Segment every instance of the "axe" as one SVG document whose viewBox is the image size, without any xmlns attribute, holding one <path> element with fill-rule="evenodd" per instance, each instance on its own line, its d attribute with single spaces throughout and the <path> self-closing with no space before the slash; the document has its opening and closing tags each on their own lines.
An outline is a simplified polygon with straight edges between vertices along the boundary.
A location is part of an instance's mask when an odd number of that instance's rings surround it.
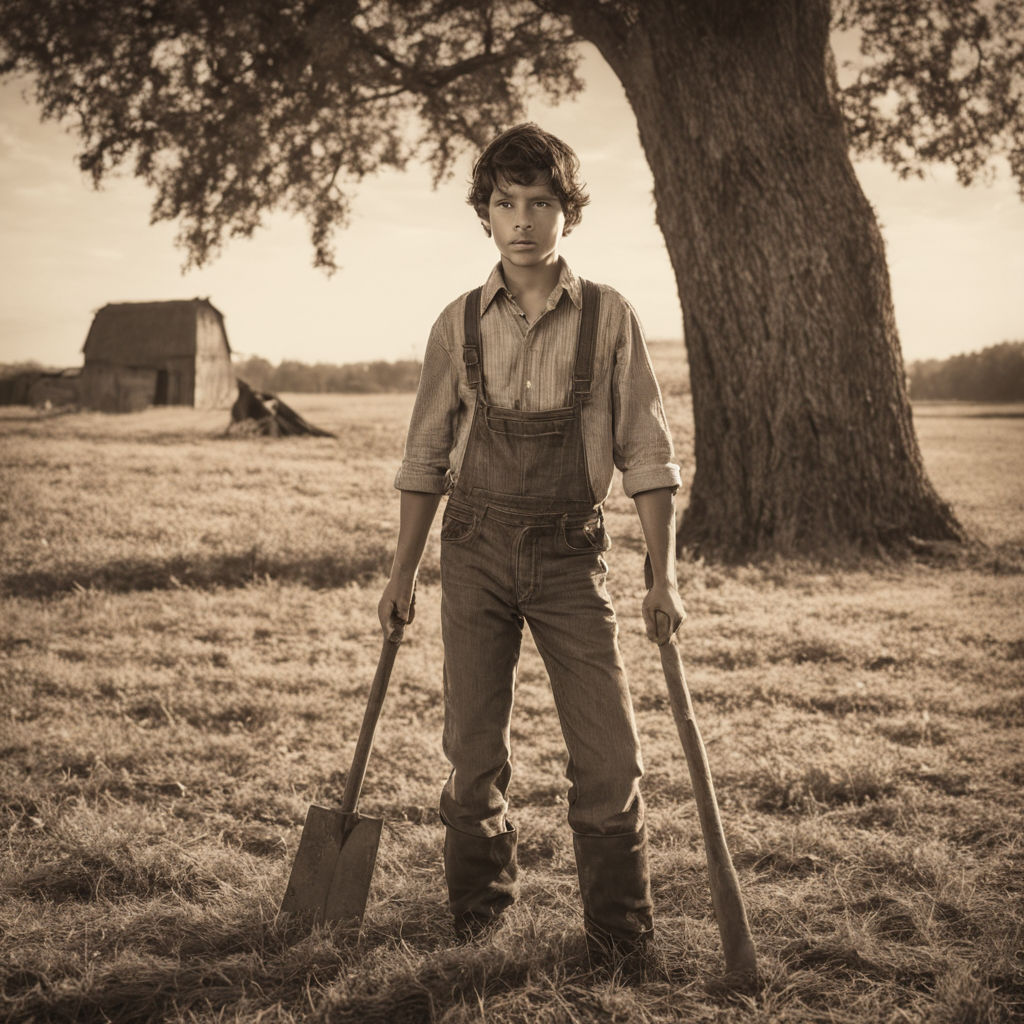
<svg viewBox="0 0 1024 1024">
<path fill-rule="evenodd" d="M 704 745 L 697 725 L 675 634 L 659 648 L 672 711 L 687 762 L 705 846 L 713 907 L 722 942 L 729 985 L 755 987 L 758 979 L 755 950 L 740 891 L 738 880 L 727 846 Z M 649 556 L 645 561 L 645 582 L 648 589 L 654 584 Z"/>
</svg>

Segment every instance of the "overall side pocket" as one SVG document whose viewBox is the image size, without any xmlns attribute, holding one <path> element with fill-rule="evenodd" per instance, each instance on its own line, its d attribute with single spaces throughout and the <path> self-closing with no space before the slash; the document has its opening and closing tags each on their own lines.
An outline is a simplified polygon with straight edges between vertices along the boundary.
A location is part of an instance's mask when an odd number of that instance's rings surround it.
<svg viewBox="0 0 1024 1024">
<path fill-rule="evenodd" d="M 581 554 L 607 551 L 611 545 L 611 539 L 607 532 L 602 517 L 595 516 L 581 523 L 573 523 L 563 520 L 558 531 L 559 545 L 564 551 L 571 554 Z"/>
<path fill-rule="evenodd" d="M 456 544 L 463 543 L 469 540 L 476 534 L 479 521 L 478 515 L 472 510 L 459 505 L 453 505 L 449 500 L 443 515 L 440 538 L 443 543 Z"/>
</svg>

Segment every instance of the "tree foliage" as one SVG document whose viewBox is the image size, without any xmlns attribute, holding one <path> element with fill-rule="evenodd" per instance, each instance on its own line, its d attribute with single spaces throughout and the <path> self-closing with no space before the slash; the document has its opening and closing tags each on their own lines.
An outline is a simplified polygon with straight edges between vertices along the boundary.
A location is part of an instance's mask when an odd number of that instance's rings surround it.
<svg viewBox="0 0 1024 1024">
<path fill-rule="evenodd" d="M 44 117 L 72 122 L 82 142 L 80 165 L 97 184 L 125 163 L 155 192 L 152 220 L 179 223 L 178 241 L 191 265 L 204 265 L 230 237 L 251 235 L 267 212 L 280 208 L 304 215 L 309 224 L 316 265 L 334 268 L 333 232 L 347 223 L 355 184 L 367 174 L 425 159 L 439 180 L 449 173 L 459 152 L 522 117 L 531 90 L 556 100 L 579 91 L 577 43 L 590 32 L 627 40 L 639 11 L 632 0 L 292 0 L 0 0 L 0 74 L 29 74 Z M 951 160 L 966 184 L 997 154 L 1007 154 L 1015 174 L 1024 183 L 1021 98 L 1022 17 L 1018 0 L 842 0 L 835 23 L 862 32 L 864 67 L 842 98 L 855 150 L 880 154 L 904 174 L 930 160 Z"/>
<path fill-rule="evenodd" d="M 522 116 L 528 91 L 536 86 L 554 100 L 580 89 L 573 33 L 565 22 L 522 0 L 498 4 L 389 0 L 294 0 L 288 3 L 246 0 L 1 0 L 0 5 L 0 73 L 30 73 L 44 118 L 72 120 L 83 144 L 79 164 L 98 183 L 127 160 L 156 194 L 151 218 L 180 222 L 179 242 L 194 266 L 207 262 L 229 236 L 250 236 L 267 211 L 282 207 L 307 217 L 317 265 L 333 268 L 332 230 L 347 223 L 352 185 L 377 169 L 403 168 L 412 157 L 428 161 L 438 179 L 446 173 L 461 145 L 483 142 L 496 126 Z"/>
<path fill-rule="evenodd" d="M 836 21 L 839 28 L 858 31 L 863 62 L 854 82 L 843 90 L 841 97 L 852 147 L 856 153 L 879 155 L 903 176 L 920 172 L 921 163 L 952 163 L 961 184 L 969 185 L 992 168 L 992 158 L 1005 155 L 1024 199 L 1024 5 L 1015 0 L 842 0 Z"/>
<path fill-rule="evenodd" d="M 254 356 L 234 362 L 235 374 L 257 390 L 275 392 L 322 393 L 374 393 L 415 391 L 419 378 L 421 364 L 418 360 L 376 361 L 342 364 L 317 363 L 309 364 L 294 360 L 282 360 L 276 367 L 263 357 Z"/>
</svg>

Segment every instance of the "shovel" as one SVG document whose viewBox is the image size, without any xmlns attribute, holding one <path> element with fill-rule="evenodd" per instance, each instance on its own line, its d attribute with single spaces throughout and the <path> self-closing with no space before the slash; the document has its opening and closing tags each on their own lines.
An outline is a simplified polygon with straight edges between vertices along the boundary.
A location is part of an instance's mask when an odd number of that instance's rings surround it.
<svg viewBox="0 0 1024 1024">
<path fill-rule="evenodd" d="M 314 805 L 309 807 L 281 909 L 282 913 L 301 913 L 310 915 L 314 924 L 333 924 L 349 928 L 358 936 L 365 910 L 383 823 L 382 819 L 360 816 L 357 806 L 377 724 L 397 651 L 403 637 L 404 623 L 399 623 L 384 641 L 343 795 L 340 808 L 336 810 Z"/>
<path fill-rule="evenodd" d="M 675 634 L 659 648 L 672 711 L 687 762 L 703 837 L 708 866 L 712 903 L 721 938 L 726 965 L 726 987 L 749 988 L 756 986 L 758 981 L 756 954 L 736 874 L 727 846 L 705 748 L 696 721 Z M 654 582 L 649 557 L 645 561 L 645 583 L 649 590 Z"/>
</svg>

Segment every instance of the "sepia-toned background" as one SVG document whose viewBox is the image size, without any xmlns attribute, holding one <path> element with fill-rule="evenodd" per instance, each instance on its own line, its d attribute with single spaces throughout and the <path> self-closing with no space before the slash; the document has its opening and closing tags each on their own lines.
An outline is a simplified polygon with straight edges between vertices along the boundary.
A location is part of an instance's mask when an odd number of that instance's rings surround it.
<svg viewBox="0 0 1024 1024">
<path fill-rule="evenodd" d="M 1024 404 L 916 401 L 912 418 L 928 477 L 952 508 L 966 538 L 840 555 L 680 560 L 680 586 L 690 615 L 678 638 L 760 961 L 761 988 L 739 993 L 725 985 L 699 821 L 657 654 L 641 628 L 643 536 L 618 482 L 607 504 L 610 580 L 643 748 L 659 967 L 642 985 L 594 973 L 586 957 L 566 800 L 565 753 L 543 664 L 527 634 L 517 680 L 511 801 L 521 843 L 523 898 L 495 930 L 471 946 L 455 942 L 446 904 L 436 797 L 443 782 L 438 528 L 431 532 L 419 577 L 416 617 L 399 651 L 360 806 L 385 824 L 360 938 L 278 913 L 309 804 L 338 805 L 381 643 L 375 607 L 391 562 L 400 511 L 394 486 L 425 332 L 444 303 L 484 278 L 496 256 L 463 199 L 467 158 L 436 192 L 422 167 L 363 181 L 333 278 L 313 269 L 305 226 L 280 215 L 204 269 L 181 275 L 173 225 L 148 226 L 149 195 L 129 177 L 92 192 L 74 166 L 74 141 L 39 119 L 20 79 L 0 85 L 0 362 L 76 367 L 95 311 L 109 303 L 208 297 L 223 314 L 237 363 L 404 361 L 373 395 L 350 393 L 363 369 L 340 371 L 349 393 L 318 394 L 282 386 L 280 399 L 321 434 L 279 437 L 229 427 L 228 409 L 165 404 L 115 414 L 62 406 L 59 392 L 0 407 L 0 1018 L 13 1021 L 346 1022 L 353 1024 L 660 1024 L 681 1021 L 817 1024 L 1008 1024 L 1024 1017 Z M 1024 209 L 1006 177 L 966 191 L 943 169 L 903 182 L 876 162 L 860 161 L 856 171 L 882 223 L 906 359 L 942 358 L 1023 337 Z M 529 113 L 578 149 L 594 201 L 563 251 L 580 273 L 615 285 L 636 304 L 648 333 L 687 492 L 695 467 L 695 428 L 675 280 L 654 217 L 650 176 L 621 87 L 593 50 L 585 47 L 583 96 L 554 109 L 535 103 Z"/>
</svg>

